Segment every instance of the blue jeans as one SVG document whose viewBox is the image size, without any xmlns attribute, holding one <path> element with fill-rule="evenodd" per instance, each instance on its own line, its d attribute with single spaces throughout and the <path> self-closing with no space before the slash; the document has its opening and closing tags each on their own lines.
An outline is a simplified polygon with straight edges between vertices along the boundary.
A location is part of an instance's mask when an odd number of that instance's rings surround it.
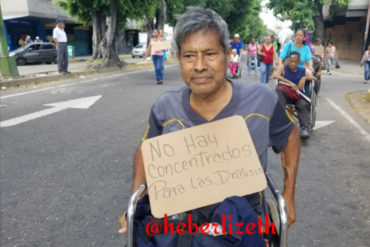
<svg viewBox="0 0 370 247">
<path fill-rule="evenodd" d="M 261 75 L 260 82 L 263 83 L 268 83 L 270 79 L 270 74 L 273 67 L 273 63 L 265 64 L 267 63 L 262 62 L 260 63 Z"/>
<path fill-rule="evenodd" d="M 370 78 L 370 61 L 366 61 L 364 65 L 365 70 L 364 72 L 364 76 L 365 80 L 369 80 Z"/>
<path fill-rule="evenodd" d="M 157 82 L 161 81 L 163 80 L 164 70 L 164 61 L 163 56 L 157 55 L 152 55 L 153 64 L 154 64 L 156 78 Z"/>
<path fill-rule="evenodd" d="M 257 73 L 257 69 L 258 65 L 257 56 L 250 56 L 249 59 L 249 63 L 248 70 L 249 74 L 251 72 L 252 64 L 252 60 L 254 60 L 254 65 L 255 65 L 254 67 L 256 75 Z"/>
<path fill-rule="evenodd" d="M 332 66 L 335 66 L 334 61 L 335 63 L 335 58 L 333 57 L 328 57 L 327 59 L 327 63 L 328 67 L 327 72 L 331 72 L 332 68 Z"/>
</svg>

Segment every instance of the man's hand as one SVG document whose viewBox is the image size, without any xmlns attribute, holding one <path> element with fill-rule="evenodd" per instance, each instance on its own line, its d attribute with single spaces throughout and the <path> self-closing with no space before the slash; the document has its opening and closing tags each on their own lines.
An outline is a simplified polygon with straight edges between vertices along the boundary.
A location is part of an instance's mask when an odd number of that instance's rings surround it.
<svg viewBox="0 0 370 247">
<path fill-rule="evenodd" d="M 127 211 L 125 211 L 119 221 L 120 226 L 121 224 L 121 229 L 119 229 L 118 233 L 121 234 L 126 234 L 127 230 L 126 212 Z"/>
<path fill-rule="evenodd" d="M 364 64 L 360 64 L 360 67 L 364 66 L 362 65 Z"/>
<path fill-rule="evenodd" d="M 296 84 L 292 83 L 290 83 L 291 88 L 295 93 L 298 89 L 298 88 Z"/>
<path fill-rule="evenodd" d="M 302 77 L 298 84 L 298 89 L 300 90 L 304 90 L 306 79 L 306 77 Z"/>
</svg>

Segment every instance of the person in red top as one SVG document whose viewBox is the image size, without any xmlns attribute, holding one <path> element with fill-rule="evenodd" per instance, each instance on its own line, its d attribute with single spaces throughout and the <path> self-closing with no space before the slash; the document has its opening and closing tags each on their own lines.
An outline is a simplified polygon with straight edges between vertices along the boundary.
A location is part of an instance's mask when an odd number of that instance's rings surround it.
<svg viewBox="0 0 370 247">
<path fill-rule="evenodd" d="M 265 42 L 258 50 L 258 54 L 262 56 L 262 60 L 260 64 L 261 72 L 260 82 L 263 83 L 268 83 L 270 79 L 270 74 L 273 67 L 274 63 L 276 63 L 278 57 L 275 49 L 271 41 L 271 36 L 266 36 L 265 38 Z"/>
</svg>

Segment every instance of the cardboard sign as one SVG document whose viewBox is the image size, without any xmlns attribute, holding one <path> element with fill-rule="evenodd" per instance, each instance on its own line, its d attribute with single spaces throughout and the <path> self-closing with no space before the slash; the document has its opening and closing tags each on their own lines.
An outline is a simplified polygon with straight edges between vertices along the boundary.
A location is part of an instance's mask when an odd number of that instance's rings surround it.
<svg viewBox="0 0 370 247">
<path fill-rule="evenodd" d="M 149 139 L 142 143 L 142 150 L 151 209 L 153 216 L 163 218 L 165 214 L 171 215 L 223 201 L 225 198 L 236 195 L 243 196 L 264 190 L 267 185 L 265 175 L 244 119 L 240 116 L 231 117 Z"/>
<path fill-rule="evenodd" d="M 315 44 L 314 49 L 314 55 L 317 56 L 323 56 L 324 54 L 324 47 L 322 46 L 316 46 Z"/>
<path fill-rule="evenodd" d="M 166 40 L 156 43 L 153 44 L 151 50 L 152 48 L 152 52 L 157 52 L 155 51 L 170 49 L 171 47 L 171 40 Z"/>
</svg>

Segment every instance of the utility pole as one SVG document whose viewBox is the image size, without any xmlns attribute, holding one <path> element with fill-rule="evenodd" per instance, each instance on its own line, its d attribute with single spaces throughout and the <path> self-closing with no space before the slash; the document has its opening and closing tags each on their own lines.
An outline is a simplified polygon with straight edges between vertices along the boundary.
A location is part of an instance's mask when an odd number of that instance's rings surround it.
<svg viewBox="0 0 370 247">
<path fill-rule="evenodd" d="M 15 76 L 19 75 L 15 59 L 14 57 L 9 57 L 7 41 L 6 40 L 5 30 L 4 23 L 2 15 L 1 4 L 0 5 L 0 74 L 5 77 L 11 76 Z"/>
<path fill-rule="evenodd" d="M 367 41 L 369 29 L 370 17 L 370 0 L 368 6 L 367 18 L 365 30 L 364 39 L 363 50 L 362 52 L 366 51 L 367 47 Z"/>
</svg>

